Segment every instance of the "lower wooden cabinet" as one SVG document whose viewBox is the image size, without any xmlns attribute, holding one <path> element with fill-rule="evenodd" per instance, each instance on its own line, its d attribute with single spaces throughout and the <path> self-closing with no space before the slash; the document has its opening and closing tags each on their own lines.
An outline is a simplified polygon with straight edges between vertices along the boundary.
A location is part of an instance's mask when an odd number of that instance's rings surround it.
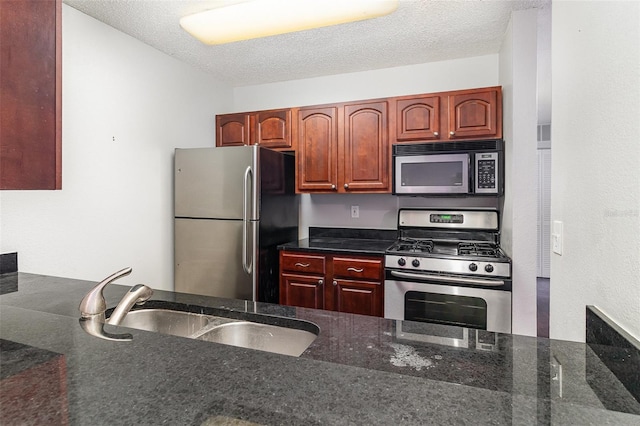
<svg viewBox="0 0 640 426">
<path fill-rule="evenodd" d="M 311 253 L 292 251 L 280 251 L 280 304 L 286 305 L 376 316 L 383 317 L 383 294 L 384 272 L 382 256 L 359 256 Z"/>
</svg>

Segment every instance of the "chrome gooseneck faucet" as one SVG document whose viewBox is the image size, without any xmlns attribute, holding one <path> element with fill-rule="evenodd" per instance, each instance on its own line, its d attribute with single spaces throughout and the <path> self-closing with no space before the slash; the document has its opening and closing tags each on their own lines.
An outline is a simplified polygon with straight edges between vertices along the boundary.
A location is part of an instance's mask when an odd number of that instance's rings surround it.
<svg viewBox="0 0 640 426">
<path fill-rule="evenodd" d="M 109 333 L 104 330 L 104 324 L 118 325 L 126 315 L 134 304 L 141 304 L 150 298 L 153 293 L 152 289 L 142 284 L 138 284 L 132 287 L 124 296 L 116 307 L 108 320 L 105 319 L 106 306 L 106 302 L 103 295 L 103 288 L 117 279 L 130 274 L 133 270 L 130 266 L 114 273 L 103 280 L 87 294 L 82 300 L 79 307 L 81 313 L 80 324 L 83 329 L 88 333 L 92 335 L 106 340 L 127 341 L 132 340 L 132 335 L 128 333 L 120 334 L 115 334 Z"/>
</svg>

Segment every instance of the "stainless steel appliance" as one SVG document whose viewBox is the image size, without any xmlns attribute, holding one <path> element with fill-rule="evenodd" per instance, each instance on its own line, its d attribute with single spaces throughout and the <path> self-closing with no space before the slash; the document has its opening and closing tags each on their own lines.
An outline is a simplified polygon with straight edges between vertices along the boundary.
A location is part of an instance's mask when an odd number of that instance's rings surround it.
<svg viewBox="0 0 640 426">
<path fill-rule="evenodd" d="M 398 213 L 398 239 L 387 251 L 385 257 L 385 289 L 384 310 L 386 318 L 417 321 L 460 326 L 497 332 L 511 333 L 511 260 L 499 246 L 499 223 L 498 212 L 494 210 L 445 210 L 401 209 Z"/>
<path fill-rule="evenodd" d="M 504 162 L 504 144 L 502 140 L 484 140 L 478 141 L 444 142 L 426 143 L 397 144 L 393 146 L 394 181 L 393 188 L 393 193 L 399 195 L 490 195 L 497 196 L 503 194 Z"/>
<path fill-rule="evenodd" d="M 298 239 L 298 198 L 295 194 L 295 158 L 291 155 L 256 146 L 186 149 L 176 149 L 174 179 L 175 219 L 174 223 L 175 241 L 175 290 L 179 292 L 269 302 L 278 302 L 278 244 Z"/>
</svg>

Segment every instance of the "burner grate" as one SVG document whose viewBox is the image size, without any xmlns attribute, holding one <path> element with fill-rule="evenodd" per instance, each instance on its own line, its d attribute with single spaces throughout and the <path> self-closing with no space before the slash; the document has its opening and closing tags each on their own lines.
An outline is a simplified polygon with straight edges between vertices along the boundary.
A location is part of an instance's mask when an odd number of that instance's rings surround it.
<svg viewBox="0 0 640 426">
<path fill-rule="evenodd" d="M 403 238 L 398 241 L 394 247 L 395 251 L 401 252 L 418 253 L 432 253 L 434 245 L 431 240 L 422 240 L 407 238 Z"/>
<path fill-rule="evenodd" d="M 458 255 L 479 256 L 486 256 L 497 257 L 499 253 L 496 247 L 490 244 L 486 243 L 481 243 L 463 242 L 458 244 Z"/>
</svg>

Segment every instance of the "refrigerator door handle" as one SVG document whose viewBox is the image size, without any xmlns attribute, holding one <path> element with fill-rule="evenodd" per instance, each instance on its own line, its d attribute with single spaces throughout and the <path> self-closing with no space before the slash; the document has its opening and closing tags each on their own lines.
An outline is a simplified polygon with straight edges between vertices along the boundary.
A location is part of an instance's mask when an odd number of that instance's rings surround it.
<svg viewBox="0 0 640 426">
<path fill-rule="evenodd" d="M 247 229 L 250 224 L 249 215 L 249 201 L 248 196 L 253 192 L 253 172 L 251 167 L 247 167 L 244 174 L 243 195 L 243 233 L 242 262 L 244 271 L 248 274 L 252 274 L 252 259 L 248 259 L 248 234 Z M 251 191 L 247 191 L 247 187 L 250 182 L 252 185 Z"/>
</svg>

